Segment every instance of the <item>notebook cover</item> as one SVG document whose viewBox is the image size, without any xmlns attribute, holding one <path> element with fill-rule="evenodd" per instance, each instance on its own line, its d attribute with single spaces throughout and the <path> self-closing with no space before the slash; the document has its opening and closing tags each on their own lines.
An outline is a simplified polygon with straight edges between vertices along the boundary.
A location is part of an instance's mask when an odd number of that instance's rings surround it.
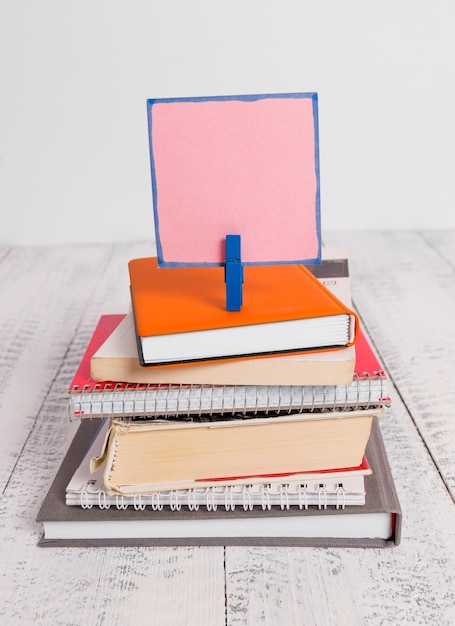
<svg viewBox="0 0 455 626">
<path fill-rule="evenodd" d="M 90 391 L 96 389 L 109 387 L 114 388 L 116 384 L 106 381 L 100 383 L 92 379 L 90 375 L 90 360 L 93 355 L 125 317 L 125 314 L 110 314 L 100 316 L 96 326 L 91 336 L 81 360 L 70 384 L 68 391 L 80 390 Z"/>
<path fill-rule="evenodd" d="M 189 332 L 220 328 L 231 328 L 242 326 L 345 314 L 354 316 L 356 333 L 358 328 L 357 316 L 337 298 L 303 265 L 248 266 L 244 268 L 243 304 L 240 312 L 226 311 L 225 296 L 224 267 L 159 268 L 156 256 L 130 260 L 129 267 L 132 301 L 137 335 L 141 337 Z M 355 342 L 354 335 L 348 345 Z"/>
<path fill-rule="evenodd" d="M 402 513 L 385 450 L 378 422 L 375 418 L 366 452 L 373 474 L 365 477 L 366 495 L 366 504 L 361 507 L 352 506 L 341 509 L 335 508 L 320 510 L 315 507 L 302 512 L 296 507 L 285 511 L 274 509 L 270 511 L 236 509 L 235 516 L 241 518 L 277 515 L 339 515 L 383 512 L 390 513 L 393 527 L 393 535 L 388 539 L 373 539 L 369 538 L 349 539 L 325 537 L 298 538 L 258 537 L 226 537 L 196 538 L 186 537 L 158 539 L 46 539 L 43 534 L 38 545 L 44 547 L 72 546 L 79 547 L 104 546 L 171 546 L 182 545 L 195 546 L 199 545 L 230 546 L 302 546 L 325 547 L 384 547 L 398 545 L 401 539 Z M 66 487 L 100 424 L 99 420 L 82 422 L 58 472 L 43 502 L 37 518 L 37 522 L 56 521 L 70 521 L 75 522 L 113 520 L 145 519 L 174 519 L 177 515 L 184 525 L 185 519 L 203 519 L 207 517 L 232 515 L 232 512 L 219 509 L 210 512 L 206 510 L 192 511 L 182 508 L 179 512 L 169 510 L 155 511 L 150 510 L 136 511 L 130 507 L 124 511 L 113 508 L 106 510 L 95 507 L 88 510 L 64 504 Z"/>
</svg>

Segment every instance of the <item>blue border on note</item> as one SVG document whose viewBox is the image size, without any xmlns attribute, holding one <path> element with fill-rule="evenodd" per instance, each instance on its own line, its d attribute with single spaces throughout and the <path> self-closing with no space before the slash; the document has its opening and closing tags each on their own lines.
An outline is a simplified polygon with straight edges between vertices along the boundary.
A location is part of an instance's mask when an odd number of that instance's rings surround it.
<svg viewBox="0 0 455 626">
<path fill-rule="evenodd" d="M 152 114 L 152 108 L 156 104 L 183 102 L 223 101 L 236 100 L 252 102 L 269 98 L 283 99 L 288 98 L 311 98 L 313 111 L 314 135 L 314 144 L 315 150 L 314 159 L 316 182 L 315 210 L 316 216 L 316 231 L 318 242 L 318 253 L 315 258 L 298 260 L 266 262 L 248 262 L 243 264 L 248 265 L 309 264 L 307 265 L 320 264 L 322 260 L 321 239 L 320 187 L 319 144 L 318 95 L 314 92 L 263 94 L 214 96 L 176 97 L 147 99 L 147 113 L 149 137 L 149 143 L 154 221 L 158 266 L 163 267 L 179 267 L 222 266 L 223 263 L 202 262 L 194 263 L 165 261 L 160 236 L 157 200 L 158 194 L 152 140 L 152 129 L 153 125 Z"/>
</svg>

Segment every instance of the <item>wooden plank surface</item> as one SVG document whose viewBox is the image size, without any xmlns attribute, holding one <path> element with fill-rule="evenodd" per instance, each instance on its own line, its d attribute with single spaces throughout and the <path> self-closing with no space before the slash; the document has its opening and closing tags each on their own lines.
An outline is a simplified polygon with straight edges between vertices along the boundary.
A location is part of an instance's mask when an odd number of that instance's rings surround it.
<svg viewBox="0 0 455 626">
<path fill-rule="evenodd" d="M 402 545 L 384 550 L 280 548 L 145 548 L 39 549 L 36 544 L 41 530 L 34 518 L 78 424 L 67 420 L 66 389 L 100 313 L 125 312 L 129 306 L 127 259 L 153 253 L 149 243 L 12 249 L 0 252 L 0 418 L 5 426 L 0 443 L 0 563 L 0 619 L 4 624 L 48 624 L 259 625 L 454 624 L 455 508 L 451 495 L 453 491 L 454 422 L 451 377 L 454 355 L 452 313 L 454 309 L 454 233 L 371 233 L 339 232 L 325 236 L 327 242 L 349 248 L 353 296 L 365 328 L 391 378 L 392 409 L 381 418 L 381 425 L 404 516 Z"/>
<path fill-rule="evenodd" d="M 395 231 L 378 233 L 335 233 L 327 236 L 326 241 L 335 245 L 338 241 L 347 246 L 350 256 L 353 302 L 359 312 L 364 325 L 368 328 L 391 376 L 453 498 L 455 499 L 455 387 L 453 383 L 455 368 L 455 231 L 426 233 Z"/>
<path fill-rule="evenodd" d="M 381 418 L 381 426 L 404 517 L 402 543 L 398 547 L 384 550 L 286 549 L 228 549 L 226 558 L 228 625 L 258 624 L 314 625 L 415 624 L 455 624 L 453 573 L 455 565 L 454 506 L 400 397 L 393 391 L 391 396 L 395 407 Z"/>
</svg>

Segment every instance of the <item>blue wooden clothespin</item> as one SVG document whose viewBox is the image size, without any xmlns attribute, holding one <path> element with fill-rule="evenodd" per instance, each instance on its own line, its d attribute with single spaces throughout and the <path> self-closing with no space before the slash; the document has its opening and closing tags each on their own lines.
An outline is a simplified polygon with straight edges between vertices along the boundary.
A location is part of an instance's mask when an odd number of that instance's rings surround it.
<svg viewBox="0 0 455 626">
<path fill-rule="evenodd" d="M 229 311 L 240 311 L 242 304 L 243 296 L 242 292 L 243 276 L 243 267 L 241 261 L 241 235 L 226 235 L 226 242 L 225 280 L 226 286 L 226 309 Z"/>
</svg>

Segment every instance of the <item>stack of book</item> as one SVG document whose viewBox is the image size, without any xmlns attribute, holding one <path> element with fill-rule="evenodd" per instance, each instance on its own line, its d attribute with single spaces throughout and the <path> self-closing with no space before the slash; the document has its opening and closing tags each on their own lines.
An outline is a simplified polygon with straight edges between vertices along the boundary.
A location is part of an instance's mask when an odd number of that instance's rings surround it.
<svg viewBox="0 0 455 626">
<path fill-rule="evenodd" d="M 37 516 L 45 528 L 39 545 L 264 545 L 375 546 L 397 545 L 400 540 L 401 512 L 377 420 L 389 403 L 386 377 L 351 308 L 347 258 L 337 250 L 324 250 L 322 264 L 304 268 L 293 265 L 245 267 L 245 303 L 240 313 L 223 310 L 223 279 L 216 268 L 158 268 L 155 259 L 138 259 L 130 262 L 132 313 L 101 316 L 69 389 L 69 416 L 82 422 Z"/>
<path fill-rule="evenodd" d="M 141 543 L 335 545 L 387 545 L 399 542 L 401 516 L 377 421 L 388 402 L 384 374 L 363 334 L 350 300 L 348 279 L 347 258 L 328 254 L 321 264 L 320 200 L 317 93 L 297 93 L 154 99 L 147 102 L 157 258 L 133 259 L 129 264 L 132 312 L 124 318 L 102 316 L 70 388 L 70 415 L 82 423 L 38 517 L 44 524 L 43 546 L 58 543 Z"/>
</svg>

